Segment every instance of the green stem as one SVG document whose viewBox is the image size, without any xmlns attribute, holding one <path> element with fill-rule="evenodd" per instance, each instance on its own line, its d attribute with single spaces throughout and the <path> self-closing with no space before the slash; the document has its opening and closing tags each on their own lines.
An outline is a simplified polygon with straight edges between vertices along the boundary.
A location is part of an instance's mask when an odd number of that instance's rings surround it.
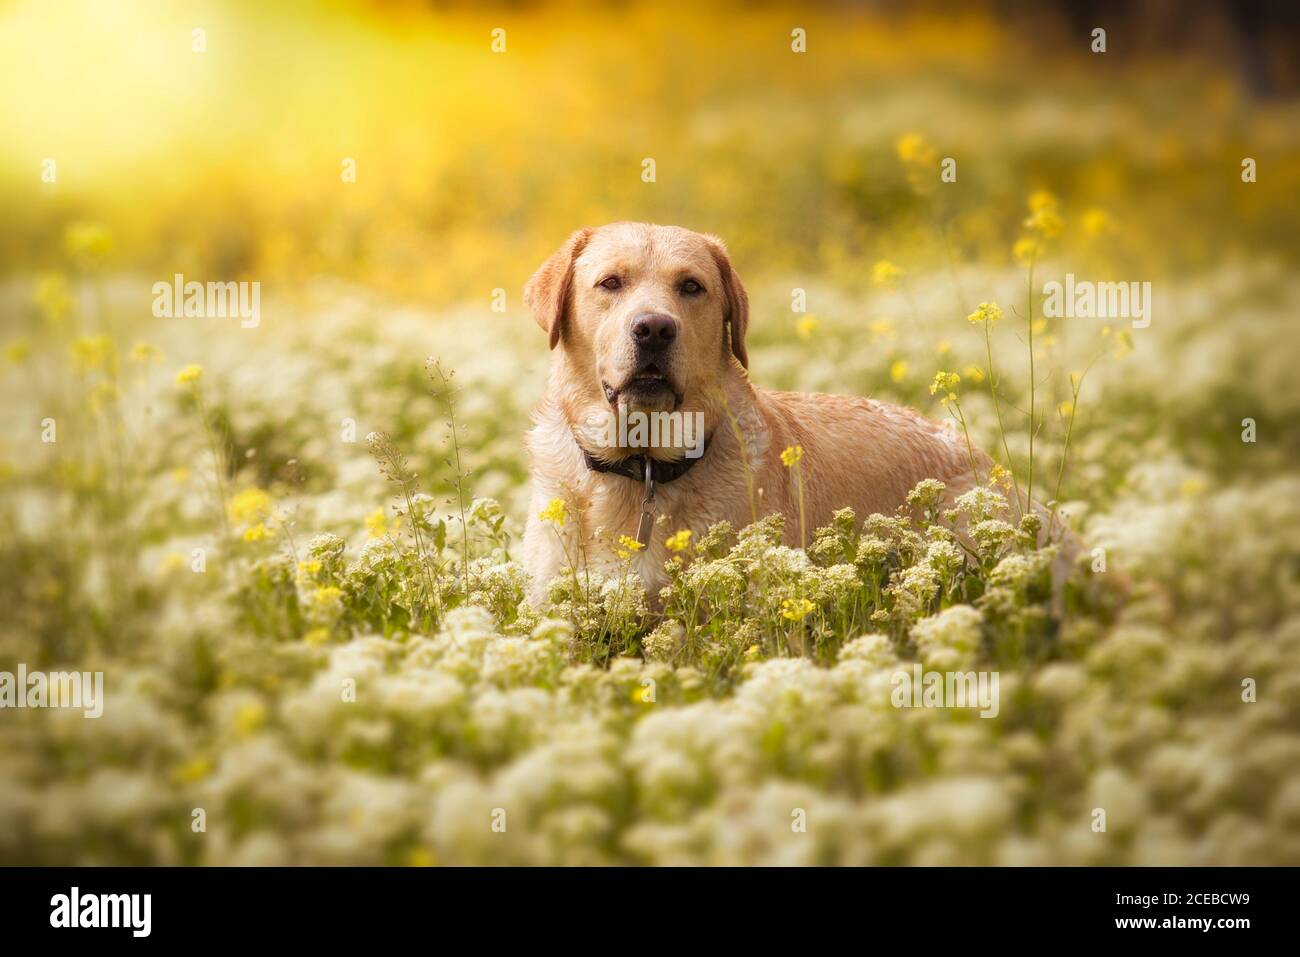
<svg viewBox="0 0 1300 957">
<path fill-rule="evenodd" d="M 799 508 L 800 524 L 801 548 L 806 549 L 807 545 L 804 500 L 801 470 L 801 465 L 797 463 L 794 467 Z"/>
<path fill-rule="evenodd" d="M 952 403 L 955 413 L 963 432 L 968 453 L 968 457 L 971 470 L 977 484 L 980 484 L 982 480 L 980 478 L 973 455 L 973 447 L 971 439 L 969 435 L 968 427 L 960 406 L 955 399 Z"/>
<path fill-rule="evenodd" d="M 1049 523 L 1048 536 L 1049 540 L 1054 529 L 1063 478 L 1066 467 L 1077 410 L 1078 403 L 1083 381 L 1091 367 L 1091 362 L 1079 376 L 1077 381 L 1071 380 L 1072 389 L 1071 408 L 1059 466 L 1053 496 L 1053 504 Z"/>
<path fill-rule="evenodd" d="M 214 476 L 216 480 L 218 493 L 218 505 L 223 537 L 229 545 L 230 533 L 229 522 L 227 517 L 228 505 L 223 472 L 225 467 L 224 457 L 219 453 L 217 443 L 209 419 L 207 408 L 197 384 L 192 385 L 195 400 L 214 465 Z"/>
<path fill-rule="evenodd" d="M 985 337 L 990 391 L 995 410 L 999 433 L 1017 497 L 1019 499 L 1019 489 L 1014 466 L 1008 444 L 998 397 L 991 348 L 990 323 L 987 318 L 983 322 Z"/>
<path fill-rule="evenodd" d="M 1028 469 L 1027 488 L 1027 507 L 1032 509 L 1032 494 L 1034 475 L 1034 458 L 1035 420 L 1036 415 L 1035 408 L 1035 366 L 1033 342 L 1034 329 L 1033 310 L 1033 277 L 1035 260 L 1032 256 L 1029 263 L 1027 292 L 1029 371 L 1030 384 Z"/>
</svg>

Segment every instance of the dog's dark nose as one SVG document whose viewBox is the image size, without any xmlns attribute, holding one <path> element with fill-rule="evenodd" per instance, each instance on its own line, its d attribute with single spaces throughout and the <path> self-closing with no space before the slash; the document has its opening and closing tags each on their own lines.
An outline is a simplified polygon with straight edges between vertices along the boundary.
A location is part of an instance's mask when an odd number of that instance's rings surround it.
<svg viewBox="0 0 1300 957">
<path fill-rule="evenodd" d="M 647 351 L 657 351 L 665 348 L 672 343 L 677 334 L 677 321 L 668 315 L 647 313 L 636 317 L 631 326 L 631 334 L 638 348 Z"/>
</svg>

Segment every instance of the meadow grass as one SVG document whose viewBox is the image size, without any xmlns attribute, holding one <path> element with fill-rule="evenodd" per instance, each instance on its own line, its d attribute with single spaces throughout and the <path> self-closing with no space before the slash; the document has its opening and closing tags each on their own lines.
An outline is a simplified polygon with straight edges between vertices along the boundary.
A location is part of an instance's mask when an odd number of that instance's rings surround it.
<svg viewBox="0 0 1300 957">
<path fill-rule="evenodd" d="M 0 859 L 6 863 L 363 864 L 701 863 L 1300 864 L 1300 395 L 1294 388 L 1300 290 L 1289 245 L 1300 147 L 1284 107 L 1245 105 L 1211 75 L 1170 66 L 1107 77 L 1068 57 L 1049 75 L 979 17 L 957 24 L 809 21 L 826 58 L 790 64 L 779 12 L 683 34 L 671 18 L 638 7 L 619 14 L 674 55 L 640 82 L 593 32 L 525 14 L 515 61 L 482 62 L 486 21 L 416 19 L 398 44 L 383 24 L 287 36 L 301 66 L 280 103 L 238 112 L 258 74 L 203 94 L 238 120 L 211 164 L 254 150 L 284 115 L 331 115 L 374 149 L 346 201 L 330 193 L 340 150 L 332 130 L 302 129 L 294 159 L 163 177 L 144 205 L 119 179 L 163 160 L 126 135 L 103 157 L 102 184 L 52 210 L 24 199 L 2 247 L 17 265 L 0 289 L 6 418 L 0 475 L 0 668 L 103 670 L 104 716 L 38 709 L 0 712 Z M 575 555 L 540 607 L 528 605 L 518 546 L 529 500 L 522 436 L 546 375 L 546 344 L 513 292 L 572 227 L 623 217 L 674 221 L 723 235 L 752 296 L 751 372 L 764 387 L 876 395 L 946 419 L 998 463 L 947 515 L 938 482 L 921 483 L 900 515 L 837 515 L 789 548 L 746 467 L 749 526 L 656 530 L 670 543 L 669 586 L 650 597 L 631 572 L 597 576 Z M 174 273 L 265 279 L 262 325 L 149 317 L 149 283 Z M 1044 316 L 1037 290 L 1069 270 L 1098 280 L 1156 279 L 1160 307 L 1150 327 Z M 894 677 L 912 669 L 997 672 L 999 713 L 895 705 Z M 1065 583 L 1034 517 L 1019 520 L 1005 503 L 1034 490 L 1085 544 L 1073 577 Z M 1268 144 L 1272 160 L 1254 193 L 1236 181 L 1242 140 Z M 320 80 L 346 35 L 367 77 Z M 957 154 L 962 189 L 943 191 L 933 164 Z M 791 448 L 789 478 L 801 488 L 819 463 Z M 647 149 L 659 153 L 661 180 L 651 189 L 636 174 Z M 64 144 L 70 156 L 94 154 L 93 123 Z M 449 79 L 441 87 L 420 73 L 435 54 Z M 560 502 L 545 517 L 558 526 L 582 518 Z M 589 73 L 574 78 L 572 50 L 593 52 Z M 17 174 L 5 160 L 0 185 L 13 195 Z M 753 55 L 719 57 L 720 37 Z M 611 110 L 634 92 L 643 114 Z M 1072 108 L 1044 117 L 1045 94 Z"/>
</svg>

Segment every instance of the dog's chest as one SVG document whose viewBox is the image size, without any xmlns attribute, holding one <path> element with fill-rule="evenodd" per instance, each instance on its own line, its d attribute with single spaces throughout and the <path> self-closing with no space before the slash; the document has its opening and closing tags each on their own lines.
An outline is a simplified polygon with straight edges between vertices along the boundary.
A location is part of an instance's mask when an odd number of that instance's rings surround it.
<svg viewBox="0 0 1300 957">
<path fill-rule="evenodd" d="M 702 536 L 717 518 L 710 513 L 697 491 L 693 494 L 686 486 L 674 488 L 675 483 L 659 485 L 648 501 L 643 485 L 619 478 L 617 484 L 608 478 L 591 494 L 583 521 L 589 531 L 589 561 L 612 571 L 625 564 L 638 573 L 652 593 L 668 581 L 662 566 L 673 554 L 666 543 L 669 538 L 682 531 L 690 531 L 695 539 Z"/>
</svg>

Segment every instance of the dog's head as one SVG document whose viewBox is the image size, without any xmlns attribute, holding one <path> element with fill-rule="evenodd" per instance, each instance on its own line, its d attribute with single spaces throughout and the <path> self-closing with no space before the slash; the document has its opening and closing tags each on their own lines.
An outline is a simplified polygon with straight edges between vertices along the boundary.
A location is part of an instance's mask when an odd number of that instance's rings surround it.
<svg viewBox="0 0 1300 957">
<path fill-rule="evenodd" d="M 728 372 L 747 365 L 745 338 L 748 316 L 748 299 L 720 240 L 682 228 L 635 223 L 617 223 L 577 232 L 541 266 L 525 287 L 525 300 L 538 324 L 548 333 L 551 348 L 562 347 L 571 415 L 583 407 L 588 418 L 598 404 L 608 411 L 662 412 L 700 406 Z"/>
</svg>

